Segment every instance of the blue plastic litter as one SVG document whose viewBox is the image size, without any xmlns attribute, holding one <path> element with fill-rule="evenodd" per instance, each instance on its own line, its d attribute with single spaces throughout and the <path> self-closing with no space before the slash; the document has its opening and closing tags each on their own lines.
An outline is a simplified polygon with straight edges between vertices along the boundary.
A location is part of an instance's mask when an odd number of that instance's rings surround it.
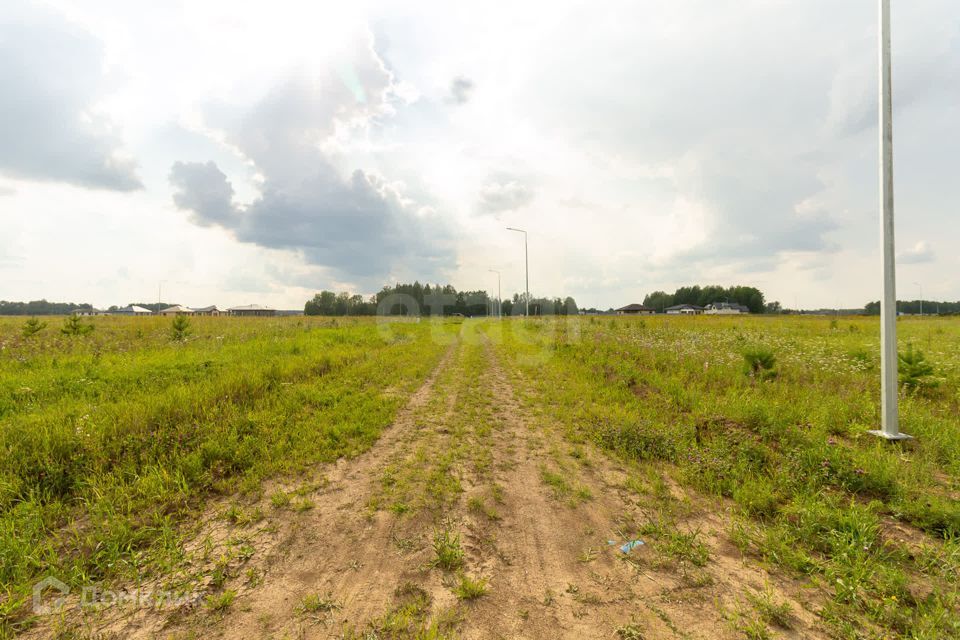
<svg viewBox="0 0 960 640">
<path fill-rule="evenodd" d="M 629 553 L 635 548 L 641 546 L 645 544 L 642 540 L 637 539 L 637 540 L 630 541 L 620 546 L 620 551 L 625 554 Z"/>
</svg>

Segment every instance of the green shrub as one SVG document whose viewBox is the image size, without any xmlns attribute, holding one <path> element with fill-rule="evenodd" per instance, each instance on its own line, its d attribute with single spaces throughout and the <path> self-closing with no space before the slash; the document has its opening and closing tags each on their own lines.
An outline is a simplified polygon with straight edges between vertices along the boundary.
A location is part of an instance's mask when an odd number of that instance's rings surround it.
<svg viewBox="0 0 960 640">
<path fill-rule="evenodd" d="M 760 346 L 746 347 L 742 352 L 744 360 L 744 373 L 754 379 L 767 380 L 774 379 L 777 375 L 775 368 L 776 362 L 776 357 L 772 350 L 766 347 Z"/>
<path fill-rule="evenodd" d="M 73 337 L 86 335 L 90 333 L 94 330 L 94 326 L 91 324 L 86 324 L 82 322 L 79 316 L 74 315 L 67 318 L 61 328 L 61 332 L 65 335 Z"/>
<path fill-rule="evenodd" d="M 186 316 L 178 315 L 173 320 L 171 328 L 171 338 L 175 341 L 183 341 L 189 336 L 191 329 L 191 325 L 190 321 Z"/>
<path fill-rule="evenodd" d="M 900 377 L 900 382 L 908 391 L 915 391 L 924 387 L 930 388 L 938 385 L 939 381 L 932 377 L 934 373 L 934 367 L 927 361 L 922 351 L 914 348 L 912 343 L 908 343 L 906 351 L 898 354 L 898 369 Z"/>
<path fill-rule="evenodd" d="M 47 327 L 47 322 L 42 322 L 32 317 L 25 322 L 22 328 L 21 333 L 24 338 L 29 338 L 35 335 Z"/>
</svg>

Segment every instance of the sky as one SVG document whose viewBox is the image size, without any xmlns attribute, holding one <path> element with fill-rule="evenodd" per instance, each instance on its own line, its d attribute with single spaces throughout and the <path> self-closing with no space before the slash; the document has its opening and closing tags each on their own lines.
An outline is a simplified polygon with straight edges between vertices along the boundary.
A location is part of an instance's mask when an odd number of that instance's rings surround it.
<svg viewBox="0 0 960 640">
<path fill-rule="evenodd" d="M 498 269 L 505 296 L 524 287 L 523 237 L 505 227 L 528 230 L 531 294 L 574 297 L 581 306 L 614 307 L 641 301 L 646 293 L 691 284 L 754 285 L 786 307 L 857 307 L 880 296 L 877 142 L 877 1 L 871 0 L 644 0 L 593 2 L 369 2 L 255 1 L 4 0 L 0 18 L 0 299 L 88 302 L 101 307 L 157 300 L 194 306 L 260 303 L 293 310 L 322 289 L 370 294 L 396 281 L 438 282 L 496 293 Z M 899 298 L 960 299 L 960 215 L 960 10 L 954 0 L 893 1 L 894 143 Z"/>
</svg>

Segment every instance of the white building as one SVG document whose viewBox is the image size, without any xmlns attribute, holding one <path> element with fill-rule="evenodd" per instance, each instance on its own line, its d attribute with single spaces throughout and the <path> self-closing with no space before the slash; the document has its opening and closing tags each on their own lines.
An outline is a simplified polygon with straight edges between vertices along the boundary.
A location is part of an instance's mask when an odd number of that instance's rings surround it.
<svg viewBox="0 0 960 640">
<path fill-rule="evenodd" d="M 671 315 L 698 315 L 704 313 L 705 309 L 706 308 L 695 305 L 687 304 L 681 304 L 665 308 L 665 313 Z"/>
<path fill-rule="evenodd" d="M 196 311 L 182 305 L 174 305 L 158 312 L 158 315 L 166 316 L 189 315 L 194 315 Z"/>
<path fill-rule="evenodd" d="M 750 313 L 749 308 L 743 305 L 737 303 L 721 302 L 716 302 L 707 305 L 703 313 L 710 314 L 725 315 L 748 314 Z"/>
</svg>

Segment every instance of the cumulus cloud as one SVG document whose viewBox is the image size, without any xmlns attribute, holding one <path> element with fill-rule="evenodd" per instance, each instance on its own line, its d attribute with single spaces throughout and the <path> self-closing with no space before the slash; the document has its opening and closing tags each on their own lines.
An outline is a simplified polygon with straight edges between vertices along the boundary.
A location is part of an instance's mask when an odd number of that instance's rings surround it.
<svg viewBox="0 0 960 640">
<path fill-rule="evenodd" d="M 235 223 L 239 213 L 233 202 L 234 190 L 227 177 L 214 162 L 200 163 L 190 163 L 176 162 L 171 169 L 169 180 L 176 191 L 172 197 L 177 208 L 193 212 L 192 221 L 202 226 L 220 225 L 230 227 Z"/>
<path fill-rule="evenodd" d="M 461 76 L 454 78 L 451 82 L 449 90 L 449 101 L 455 104 L 462 105 L 469 101 L 472 92 L 474 88 L 474 83 L 471 79 Z"/>
<path fill-rule="evenodd" d="M 0 102 L 0 172 L 13 177 L 64 182 L 86 187 L 126 191 L 142 188 L 134 161 L 123 154 L 121 138 L 115 124 L 94 109 L 94 105 L 106 92 L 101 43 L 90 34 L 56 15 L 15 0 L 5 4 L 0 23 L 0 91 L 5 96 Z"/>
<path fill-rule="evenodd" d="M 931 247 L 924 241 L 919 241 L 910 248 L 898 254 L 897 261 L 902 264 L 916 264 L 929 263 L 935 261 L 935 255 Z"/>
<path fill-rule="evenodd" d="M 327 267 L 337 275 L 375 280 L 406 269 L 423 277 L 434 276 L 454 262 L 449 228 L 428 208 L 409 200 L 399 185 L 391 184 L 372 172 L 359 168 L 343 170 L 344 162 L 333 153 L 322 150 L 335 133 L 342 133 L 343 128 L 372 126 L 374 119 L 391 113 L 386 98 L 392 79 L 370 48 L 361 48 L 349 68 L 350 83 L 343 81 L 343 71 L 322 78 L 298 77 L 280 85 L 253 108 L 232 118 L 222 110 L 227 137 L 254 165 L 263 178 L 260 196 L 246 205 L 235 201 L 233 185 L 215 163 L 177 162 L 169 172 L 175 206 L 191 212 L 191 219 L 199 225 L 223 227 L 240 241 L 269 248 L 297 251 L 311 264 Z"/>
<path fill-rule="evenodd" d="M 496 214 L 521 208 L 530 204 L 535 199 L 535 192 L 522 179 L 510 176 L 491 176 L 481 187 L 478 202 L 478 209 L 481 213 L 490 214 Z"/>
</svg>

